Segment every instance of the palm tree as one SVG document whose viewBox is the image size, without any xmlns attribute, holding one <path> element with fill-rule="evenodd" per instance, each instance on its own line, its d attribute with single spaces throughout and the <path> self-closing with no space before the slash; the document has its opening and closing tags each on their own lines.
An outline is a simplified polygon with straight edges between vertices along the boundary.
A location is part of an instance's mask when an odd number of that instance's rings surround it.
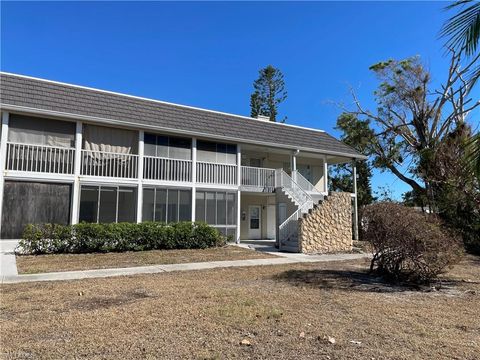
<svg viewBox="0 0 480 360">
<path fill-rule="evenodd" d="M 451 17 L 444 25 L 441 31 L 441 37 L 447 37 L 446 48 L 453 49 L 462 52 L 468 57 L 473 58 L 477 64 L 474 66 L 469 78 L 473 85 L 480 77 L 480 64 L 478 64 L 480 55 L 478 47 L 480 39 L 480 2 L 471 0 L 460 0 L 446 7 L 447 10 L 455 9 L 459 9 L 458 13 Z M 480 133 L 477 133 L 472 139 L 468 146 L 469 146 L 467 161 L 472 170 L 480 181 Z"/>
</svg>

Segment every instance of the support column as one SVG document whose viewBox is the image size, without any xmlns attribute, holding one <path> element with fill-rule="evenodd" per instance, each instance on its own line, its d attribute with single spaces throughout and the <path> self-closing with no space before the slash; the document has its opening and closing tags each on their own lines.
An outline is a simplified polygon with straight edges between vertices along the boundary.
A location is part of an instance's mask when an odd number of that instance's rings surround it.
<svg viewBox="0 0 480 360">
<path fill-rule="evenodd" d="M 9 118 L 9 112 L 2 112 L 1 127 L 0 150 L 0 231 L 1 233 L 2 212 L 3 206 L 4 184 L 4 174 L 6 166 L 6 156 L 8 136 Z"/>
<path fill-rule="evenodd" d="M 324 168 L 324 172 L 323 170 L 324 176 L 324 192 L 327 196 L 328 194 L 328 168 L 327 157 L 326 154 L 323 158 Z"/>
<path fill-rule="evenodd" d="M 236 242 L 237 244 L 240 243 L 240 239 L 241 219 L 241 190 L 240 192 L 241 184 L 241 145 L 237 143 L 237 183 L 238 187 L 237 194 L 237 221 Z"/>
<path fill-rule="evenodd" d="M 77 224 L 79 221 L 80 197 L 81 190 L 80 185 L 81 166 L 82 154 L 82 138 L 83 126 L 82 122 L 78 121 L 76 122 L 75 145 L 74 173 L 74 180 L 72 192 L 72 199 L 71 222 L 73 224 Z"/>
<path fill-rule="evenodd" d="M 292 178 L 296 183 L 297 179 L 296 175 L 297 173 L 297 161 L 296 156 L 298 155 L 299 151 L 300 150 L 297 150 L 292 154 L 291 159 L 291 164 Z"/>
<path fill-rule="evenodd" d="M 196 162 L 197 164 L 197 140 L 196 138 L 192 138 L 192 174 L 191 172 L 192 178 L 192 184 L 191 201 L 192 207 L 191 216 L 191 220 L 193 223 L 196 219 L 196 186 L 197 180 L 196 182 L 197 167 Z"/>
<path fill-rule="evenodd" d="M 136 210 L 137 218 L 137 223 L 142 222 L 143 198 L 143 183 L 144 151 L 144 131 L 140 129 L 139 133 L 138 156 L 138 172 L 137 176 L 138 180 L 137 197 L 137 212 Z"/>
<path fill-rule="evenodd" d="M 354 224 L 354 238 L 355 240 L 359 240 L 358 218 L 358 211 L 357 190 L 357 176 L 356 161 L 354 160 L 352 161 L 353 175 L 353 180 L 354 200 L 354 214 L 353 218 Z"/>
</svg>

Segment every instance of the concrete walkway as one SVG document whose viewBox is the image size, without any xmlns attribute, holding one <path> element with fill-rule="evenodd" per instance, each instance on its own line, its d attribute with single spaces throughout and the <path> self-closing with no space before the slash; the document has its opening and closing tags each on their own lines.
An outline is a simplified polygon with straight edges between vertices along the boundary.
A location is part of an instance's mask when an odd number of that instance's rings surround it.
<svg viewBox="0 0 480 360">
<path fill-rule="evenodd" d="M 3 279 L 3 277 L 14 277 L 18 275 L 15 256 L 14 251 L 18 243 L 18 240 L 0 240 L 0 279 Z"/>
<path fill-rule="evenodd" d="M 332 261 L 351 260 L 363 258 L 370 255 L 364 254 L 344 254 L 322 255 L 312 255 L 272 252 L 271 253 L 280 257 L 275 258 L 240 260 L 174 264 L 157 265 L 123 268 L 101 269 L 79 271 L 57 272 L 47 273 L 18 275 L 15 268 L 15 273 L 2 273 L 0 283 L 5 284 L 27 282 L 48 281 L 71 280 L 93 278 L 99 278 L 143 274 L 150 274 L 179 271 L 185 271 L 235 267 L 261 266 L 270 265 L 276 265 L 300 263 L 325 262 Z M 13 254 L 13 260 L 15 263 L 15 257 Z"/>
</svg>

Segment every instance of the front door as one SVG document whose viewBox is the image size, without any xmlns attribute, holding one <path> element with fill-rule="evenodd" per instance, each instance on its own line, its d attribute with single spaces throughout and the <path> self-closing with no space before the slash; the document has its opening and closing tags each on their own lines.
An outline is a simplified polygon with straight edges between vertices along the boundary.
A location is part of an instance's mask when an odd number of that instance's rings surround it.
<svg viewBox="0 0 480 360">
<path fill-rule="evenodd" d="M 249 239 L 261 239 L 261 206 L 256 205 L 253 205 L 249 206 Z"/>
</svg>

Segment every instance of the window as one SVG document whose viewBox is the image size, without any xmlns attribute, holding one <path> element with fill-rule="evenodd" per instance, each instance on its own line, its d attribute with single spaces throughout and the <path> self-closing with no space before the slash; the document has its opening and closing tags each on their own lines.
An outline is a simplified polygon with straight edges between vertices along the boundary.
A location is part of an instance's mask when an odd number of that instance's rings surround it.
<svg viewBox="0 0 480 360">
<path fill-rule="evenodd" d="M 236 145 L 232 144 L 218 143 L 198 140 L 197 145 L 197 160 L 204 162 L 220 163 L 229 164 L 236 164 L 237 149 Z"/>
<path fill-rule="evenodd" d="M 166 222 L 191 221 L 191 190 L 173 189 L 151 188 L 144 188 L 143 193 L 144 199 L 142 219 L 144 221 L 149 221 Z"/>
<path fill-rule="evenodd" d="M 117 187 L 107 187 L 102 186 L 100 189 L 100 198 L 99 211 L 98 222 L 103 223 L 107 223 L 116 222 L 117 216 Z"/>
<path fill-rule="evenodd" d="M 147 156 L 152 156 L 168 158 L 175 159 L 187 160 L 191 160 L 191 139 L 187 138 L 182 138 L 151 134 L 146 133 L 144 137 L 144 154 Z"/>
<path fill-rule="evenodd" d="M 178 213 L 179 213 L 178 217 L 179 221 L 190 221 L 192 216 L 191 211 L 191 192 L 189 191 L 181 191 L 183 190 L 179 191 L 179 209 Z"/>
<path fill-rule="evenodd" d="M 136 190 L 132 188 L 126 188 L 120 187 L 118 190 L 118 213 L 117 222 L 127 222 L 132 221 L 129 219 L 136 219 Z"/>
<path fill-rule="evenodd" d="M 143 198 L 142 217 L 143 221 L 154 221 L 154 214 L 155 194 L 155 190 L 153 189 L 144 189 L 143 192 Z"/>
<path fill-rule="evenodd" d="M 217 192 L 216 197 L 216 203 L 217 217 L 216 222 L 219 224 L 227 224 L 226 219 L 226 200 L 225 196 L 226 194 L 222 192 Z"/>
<path fill-rule="evenodd" d="M 160 222 L 167 222 L 167 189 L 155 189 L 156 194 L 155 199 L 155 212 L 154 217 L 155 221 Z"/>
<path fill-rule="evenodd" d="M 209 224 L 216 224 L 216 207 L 215 192 L 207 192 L 206 195 L 206 219 L 205 221 Z"/>
<path fill-rule="evenodd" d="M 97 213 L 98 215 L 98 204 L 99 186 L 82 186 L 81 191 L 80 213 L 79 217 L 80 221 L 91 222 L 97 222 L 98 218 Z"/>
<path fill-rule="evenodd" d="M 235 193 L 224 192 L 196 191 L 196 221 L 200 221 L 205 222 L 217 228 L 222 234 L 227 236 L 231 235 L 234 236 L 236 232 L 236 198 Z"/>
<path fill-rule="evenodd" d="M 115 222 L 136 222 L 136 188 L 113 186 L 81 186 L 80 213 L 79 218 L 80 222 L 108 223 Z"/>
<path fill-rule="evenodd" d="M 168 206 L 167 210 L 168 222 L 178 222 L 178 190 L 174 190 L 170 189 L 168 191 Z"/>
<path fill-rule="evenodd" d="M 205 192 L 199 192 L 197 191 L 195 195 L 196 197 L 196 210 L 195 212 L 196 216 L 196 220 L 205 222 L 206 209 L 205 206 Z"/>
<path fill-rule="evenodd" d="M 41 145 L 46 145 L 50 146 L 71 148 L 75 146 L 75 128 L 76 126 L 74 122 L 67 122 L 49 119 L 12 114 L 9 121 L 8 141 L 17 143 Z"/>
</svg>

